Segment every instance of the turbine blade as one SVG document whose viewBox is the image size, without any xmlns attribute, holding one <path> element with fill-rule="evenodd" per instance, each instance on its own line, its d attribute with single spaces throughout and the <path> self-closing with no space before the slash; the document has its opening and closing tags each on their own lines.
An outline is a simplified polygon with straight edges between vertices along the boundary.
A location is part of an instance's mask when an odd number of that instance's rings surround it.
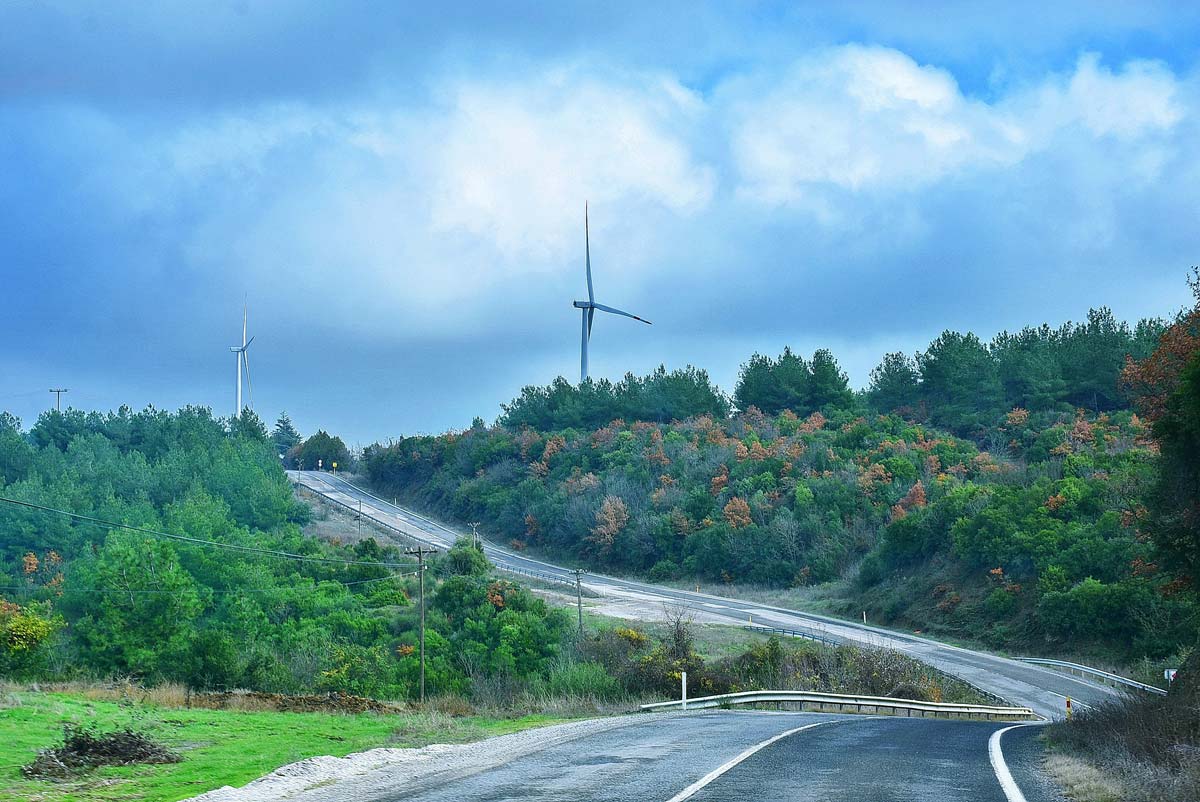
<svg viewBox="0 0 1200 802">
<path fill-rule="evenodd" d="M 252 342 L 255 336 L 251 336 L 250 340 L 245 342 L 243 346 L 242 345 L 242 350 L 243 350 L 247 349 Z"/>
<path fill-rule="evenodd" d="M 651 325 L 651 322 L 631 313 L 611 307 L 599 304 L 594 304 L 593 308 L 610 313 L 625 316 L 644 323 Z"/>
<path fill-rule="evenodd" d="M 242 341 L 243 349 L 247 344 L 246 338 L 247 330 L 248 305 L 244 304 L 243 329 L 243 334 Z"/>
<path fill-rule="evenodd" d="M 587 309 L 587 327 L 586 325 L 587 336 L 590 341 L 590 336 L 592 328 L 595 309 L 594 307 Z"/>
<path fill-rule="evenodd" d="M 585 200 L 585 249 L 586 271 L 588 290 L 589 302 L 594 302 L 592 278 L 590 264 L 590 238 L 588 220 L 587 202 Z"/>
</svg>

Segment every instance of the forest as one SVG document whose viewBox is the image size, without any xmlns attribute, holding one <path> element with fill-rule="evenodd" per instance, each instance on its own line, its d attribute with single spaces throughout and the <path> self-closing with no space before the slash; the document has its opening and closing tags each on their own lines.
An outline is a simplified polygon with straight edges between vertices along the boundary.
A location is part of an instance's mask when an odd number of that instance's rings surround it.
<svg viewBox="0 0 1200 802">
<path fill-rule="evenodd" d="M 342 692 L 386 698 L 408 698 L 417 679 L 415 564 L 369 538 L 352 547 L 327 543 L 301 534 L 310 509 L 296 499 L 280 465 L 279 446 L 250 411 L 234 421 L 215 419 L 207 409 L 186 408 L 176 413 L 122 409 L 114 413 L 49 412 L 26 433 L 11 416 L 0 420 L 0 496 L 84 517 L 74 517 L 9 503 L 0 506 L 0 676 L 39 679 L 134 677 L 149 683 L 178 682 L 197 689 L 245 688 L 282 693 Z M 489 580 L 474 569 L 465 576 L 452 576 L 453 562 L 430 567 L 430 685 L 439 693 L 467 689 L 471 679 L 456 654 L 470 653 L 478 675 L 544 675 L 561 647 L 569 619 L 515 585 Z"/>
<path fill-rule="evenodd" d="M 490 428 L 478 419 L 469 430 L 405 439 L 367 448 L 364 459 L 371 482 L 382 490 L 461 521 L 479 520 L 500 541 L 605 571 L 685 583 L 701 580 L 792 589 L 841 580 L 846 611 L 865 609 L 886 622 L 1039 653 L 1100 654 L 1119 659 L 1164 658 L 1195 641 L 1197 609 L 1185 565 L 1162 557 L 1162 538 L 1153 537 L 1162 413 L 1147 403 L 1148 386 L 1164 378 L 1138 376 L 1139 366 L 1162 363 L 1161 351 L 1195 323 L 1196 312 L 1128 326 L 1100 308 L 1080 323 L 1030 328 L 983 343 L 973 334 L 946 331 L 915 357 L 889 353 L 872 373 L 870 387 L 854 393 L 831 352 L 750 357 L 727 401 L 702 370 L 660 371 L 646 378 L 526 389 Z M 1181 372 L 1177 365 L 1165 371 L 1169 385 Z"/>
<path fill-rule="evenodd" d="M 26 432 L 12 416 L 0 418 L 0 498 L 0 565 L 0 678 L 40 681 L 134 680 L 149 686 L 172 682 L 198 691 L 240 689 L 289 694 L 335 693 L 382 699 L 413 700 L 418 689 L 418 582 L 413 561 L 369 536 L 350 546 L 302 534 L 311 509 L 296 498 L 280 464 L 290 458 L 338 455 L 340 441 L 321 431 L 302 442 L 283 415 L 270 436 L 251 411 L 232 421 L 213 418 L 208 409 L 186 408 L 177 412 L 119 410 L 113 413 L 48 412 Z M 776 685 L 886 693 L 900 686 L 919 698 L 950 698 L 969 692 L 905 659 L 848 648 L 784 647 L 774 640 L 707 664 L 696 650 L 689 624 L 681 618 L 665 641 L 626 627 L 604 627 L 580 637 L 572 615 L 498 575 L 479 549 L 464 541 L 427 563 L 426 683 L 429 695 L 496 708 L 530 710 L 549 699 L 589 705 L 674 693 L 680 670 L 688 671 L 697 690 L 718 692 Z"/>
</svg>

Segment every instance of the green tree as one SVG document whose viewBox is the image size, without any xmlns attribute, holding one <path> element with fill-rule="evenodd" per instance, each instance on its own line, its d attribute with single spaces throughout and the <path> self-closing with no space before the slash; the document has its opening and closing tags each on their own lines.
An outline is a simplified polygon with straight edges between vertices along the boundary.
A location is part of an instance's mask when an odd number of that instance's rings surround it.
<svg viewBox="0 0 1200 802">
<path fill-rule="evenodd" d="M 868 393 L 868 399 L 873 407 L 880 412 L 887 413 L 898 411 L 912 411 L 918 402 L 918 386 L 919 374 L 915 360 L 899 351 L 885 354 L 883 361 L 871 371 Z"/>
<path fill-rule="evenodd" d="M 994 361 L 987 349 L 974 334 L 945 331 L 926 351 L 917 355 L 917 363 L 921 374 L 920 395 L 928 406 L 930 419 L 959 433 L 976 433 L 981 425 L 994 419 L 1004 408 L 1002 390 Z"/>
<path fill-rule="evenodd" d="M 286 411 L 281 413 L 275 424 L 271 437 L 272 444 L 278 454 L 285 455 L 302 442 L 302 438 L 294 426 Z"/>
<path fill-rule="evenodd" d="M 348 468 L 350 463 L 350 455 L 348 449 L 340 437 L 332 436 L 323 430 L 319 431 L 307 439 L 297 448 L 295 459 L 307 470 L 314 470 L 318 468 L 318 460 L 324 470 L 331 470 L 336 462 L 340 470 Z"/>
<path fill-rule="evenodd" d="M 105 673 L 128 673 L 151 678 L 176 678 L 184 664 L 194 623 L 203 606 L 196 584 L 180 563 L 174 547 L 168 542 L 131 532 L 114 532 L 109 536 L 92 565 L 84 567 L 80 572 L 87 586 L 104 589 L 97 600 L 88 600 L 89 611 L 77 622 L 77 634 L 87 664 Z"/>
<path fill-rule="evenodd" d="M 807 399 L 808 405 L 813 409 L 833 408 L 842 409 L 849 407 L 853 400 L 853 395 L 848 386 L 848 377 L 841 369 L 831 351 L 824 349 L 819 349 L 814 353 L 810 364 L 809 391 Z"/>
</svg>

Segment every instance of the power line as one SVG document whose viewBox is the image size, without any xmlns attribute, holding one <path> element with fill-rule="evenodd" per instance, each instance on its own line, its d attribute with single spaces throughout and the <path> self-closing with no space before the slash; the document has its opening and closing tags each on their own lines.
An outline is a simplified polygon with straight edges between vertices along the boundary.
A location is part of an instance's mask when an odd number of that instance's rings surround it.
<svg viewBox="0 0 1200 802">
<path fill-rule="evenodd" d="M 20 586 L 0 587 L 0 591 L 6 592 L 52 590 L 58 593 L 138 594 L 162 594 L 179 595 L 181 591 L 161 589 L 82 588 L 54 587 L 43 585 L 34 587 L 28 586 Z M 298 587 L 282 585 L 272 588 L 215 589 L 201 586 L 194 589 L 199 593 L 205 591 L 216 594 L 255 593 L 267 593 L 294 590 Z M 413 571 L 368 579 L 337 583 L 343 587 L 383 581 L 408 576 L 413 576 L 418 573 Z M 337 580 L 325 580 L 335 582 Z"/>
<path fill-rule="evenodd" d="M 193 544 L 302 561 L 348 565 L 379 567 L 411 567 L 413 563 L 392 563 L 388 562 L 351 560 L 304 555 L 281 551 L 208 540 L 119 523 L 10 498 L 0 496 L 0 501 L 41 511 L 60 515 L 114 529 L 122 529 Z"/>
</svg>

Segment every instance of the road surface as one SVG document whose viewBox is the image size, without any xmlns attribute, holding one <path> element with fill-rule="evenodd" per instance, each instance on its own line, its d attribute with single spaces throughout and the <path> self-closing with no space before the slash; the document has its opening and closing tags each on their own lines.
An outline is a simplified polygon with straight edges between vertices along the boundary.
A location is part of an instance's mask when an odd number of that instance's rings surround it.
<svg viewBox="0 0 1200 802">
<path fill-rule="evenodd" d="M 1066 696 L 1070 696 L 1076 705 L 1085 707 L 1118 697 L 1119 691 L 1047 669 L 981 652 L 943 644 L 929 639 L 814 614 L 595 574 L 586 574 L 583 585 L 601 596 L 640 600 L 652 604 L 667 604 L 688 607 L 707 619 L 737 624 L 752 623 L 809 632 L 841 642 L 895 649 L 1016 705 L 1028 707 L 1049 720 L 1064 717 Z M 445 548 L 451 545 L 462 534 L 420 514 L 374 496 L 330 472 L 288 471 L 290 477 L 308 489 L 354 509 L 361 509 L 363 515 L 407 534 L 411 538 Z M 572 583 L 575 577 L 569 569 L 535 560 L 485 541 L 484 552 L 497 567 Z"/>
<path fill-rule="evenodd" d="M 1020 726 L 1004 733 L 997 751 L 1012 783 L 1007 794 L 994 763 L 993 735 L 1008 726 L 994 723 L 754 711 L 716 711 L 701 713 L 635 717 L 618 726 L 569 738 L 547 737 L 547 743 L 515 755 L 498 742 L 473 745 L 473 752 L 445 762 L 443 768 L 413 773 L 403 764 L 383 766 L 287 796 L 289 802 L 586 802 L 741 802 L 1057 802 L 1061 799 L 1040 773 L 1036 725 Z"/>
</svg>

